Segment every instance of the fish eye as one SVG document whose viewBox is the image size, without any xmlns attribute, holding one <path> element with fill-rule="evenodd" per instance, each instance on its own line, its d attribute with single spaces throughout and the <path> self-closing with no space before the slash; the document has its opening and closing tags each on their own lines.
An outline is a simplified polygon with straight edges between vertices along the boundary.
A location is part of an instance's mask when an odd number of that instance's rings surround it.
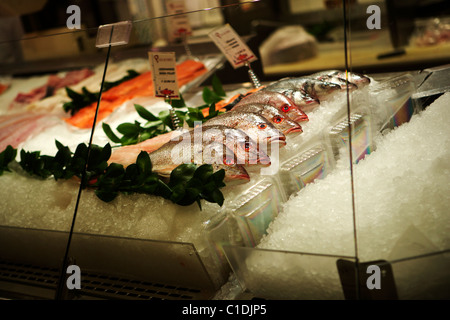
<svg viewBox="0 0 450 320">
<path fill-rule="evenodd" d="M 230 158 L 224 157 L 223 161 L 224 165 L 230 166 L 234 164 L 234 160 Z"/>
<path fill-rule="evenodd" d="M 285 119 L 279 116 L 275 116 L 277 117 L 274 117 L 273 121 L 278 124 L 282 122 L 282 121 Z"/>
<path fill-rule="evenodd" d="M 283 105 L 281 109 L 282 109 L 283 112 L 287 112 L 290 111 L 291 108 L 292 107 L 286 104 L 284 105 Z"/>
<path fill-rule="evenodd" d="M 268 126 L 264 123 L 260 123 L 259 125 L 258 123 L 258 128 L 260 129 L 264 129 Z"/>
<path fill-rule="evenodd" d="M 241 148 L 245 150 L 247 153 L 250 150 L 252 145 L 251 144 L 249 141 L 244 141 L 240 142 L 240 144 Z"/>
</svg>

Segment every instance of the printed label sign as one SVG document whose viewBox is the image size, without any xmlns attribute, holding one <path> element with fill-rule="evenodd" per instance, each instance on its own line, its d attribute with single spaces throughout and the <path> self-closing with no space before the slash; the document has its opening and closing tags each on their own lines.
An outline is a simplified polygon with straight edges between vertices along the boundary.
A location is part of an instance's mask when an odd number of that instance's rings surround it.
<svg viewBox="0 0 450 320">
<path fill-rule="evenodd" d="M 192 30 L 187 16 L 180 13 L 186 12 L 185 5 L 185 1 L 176 0 L 171 1 L 166 1 L 166 5 L 167 15 L 171 16 L 168 20 L 169 24 L 168 25 L 168 37 L 170 42 L 172 42 L 178 38 L 182 37 L 183 34 L 188 35 L 192 35 Z"/>
<path fill-rule="evenodd" d="M 251 62 L 257 60 L 257 58 L 255 55 L 242 40 L 239 36 L 229 24 L 227 24 L 224 26 L 216 29 L 212 31 L 208 34 L 218 47 L 224 54 L 228 60 L 235 69 L 245 65 L 246 62 L 250 63 Z"/>
<path fill-rule="evenodd" d="M 180 99 L 179 94 L 176 70 L 176 60 L 174 52 L 149 52 L 149 57 L 153 80 L 154 84 L 155 96 L 158 97 L 162 97 L 174 99 Z"/>
</svg>

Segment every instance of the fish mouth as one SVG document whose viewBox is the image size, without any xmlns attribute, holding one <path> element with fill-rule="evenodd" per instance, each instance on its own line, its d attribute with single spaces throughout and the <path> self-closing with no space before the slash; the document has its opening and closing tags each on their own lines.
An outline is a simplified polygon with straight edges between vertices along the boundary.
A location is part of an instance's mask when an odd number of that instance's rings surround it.
<svg viewBox="0 0 450 320">
<path fill-rule="evenodd" d="M 284 136 L 271 136 L 267 138 L 268 142 L 271 143 L 278 143 L 284 146 L 285 144 L 286 146 L 286 137 Z"/>
<path fill-rule="evenodd" d="M 230 181 L 237 180 L 251 181 L 250 180 L 250 176 L 247 174 L 238 174 L 236 175 L 230 175 L 229 178 Z"/>
<path fill-rule="evenodd" d="M 271 161 L 270 157 L 266 156 L 267 157 L 260 158 L 258 159 L 258 163 L 261 165 L 265 166 L 269 166 L 271 165 Z"/>
<path fill-rule="evenodd" d="M 299 116 L 293 119 L 293 121 L 298 122 L 305 122 L 309 121 L 309 118 L 306 116 L 300 115 L 302 116 Z"/>
<path fill-rule="evenodd" d="M 293 133 L 297 132 L 301 133 L 303 132 L 302 127 L 298 126 L 299 127 L 295 127 L 289 128 L 289 129 L 285 131 L 285 134 Z"/>
</svg>

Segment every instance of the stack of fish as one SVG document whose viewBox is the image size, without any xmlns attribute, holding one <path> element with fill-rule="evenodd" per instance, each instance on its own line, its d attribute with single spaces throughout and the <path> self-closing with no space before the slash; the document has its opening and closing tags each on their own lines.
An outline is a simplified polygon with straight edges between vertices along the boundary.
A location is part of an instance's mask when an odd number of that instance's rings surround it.
<svg viewBox="0 0 450 320">
<path fill-rule="evenodd" d="M 308 121 L 308 117 L 306 113 L 319 105 L 320 101 L 331 98 L 333 92 L 349 89 L 354 90 L 370 83 L 370 79 L 364 75 L 352 74 L 333 70 L 298 78 L 284 78 L 245 96 L 232 106 L 230 110 L 204 122 L 202 126 L 188 130 L 180 129 L 133 146 L 116 149 L 113 153 L 110 161 L 124 163 L 125 158 L 131 159 L 142 150 L 149 152 L 153 166 L 153 170 L 162 176 L 168 176 L 173 169 L 181 163 L 212 164 L 216 169 L 224 168 L 226 173 L 225 182 L 247 182 L 250 178 L 245 167 L 251 165 L 270 165 L 270 158 L 268 154 L 275 143 L 279 147 L 286 146 L 286 135 L 299 134 L 303 132 L 301 123 Z"/>
</svg>

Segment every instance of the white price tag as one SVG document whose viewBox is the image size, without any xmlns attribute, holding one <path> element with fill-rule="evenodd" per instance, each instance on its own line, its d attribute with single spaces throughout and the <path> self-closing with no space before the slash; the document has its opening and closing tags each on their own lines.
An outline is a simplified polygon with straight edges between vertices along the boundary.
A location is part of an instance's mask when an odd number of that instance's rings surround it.
<svg viewBox="0 0 450 320">
<path fill-rule="evenodd" d="M 185 3 L 183 0 L 173 0 L 169 1 L 166 1 L 166 7 L 167 13 L 169 17 L 168 22 L 169 22 L 168 27 L 168 35 L 169 41 L 173 42 L 174 40 L 183 36 L 184 35 L 192 35 L 192 30 L 189 21 L 188 16 L 181 13 L 186 12 Z"/>
<path fill-rule="evenodd" d="M 177 79 L 176 68 L 176 60 L 174 52 L 149 52 L 149 58 L 152 74 L 154 84 L 155 96 L 158 97 L 162 97 L 174 99 L 180 99 Z"/>
<path fill-rule="evenodd" d="M 218 28 L 212 31 L 208 34 L 217 46 L 224 54 L 228 60 L 235 69 L 245 65 L 246 62 L 249 63 L 258 59 L 255 55 L 242 40 L 232 27 L 228 23 L 226 25 Z"/>
</svg>

